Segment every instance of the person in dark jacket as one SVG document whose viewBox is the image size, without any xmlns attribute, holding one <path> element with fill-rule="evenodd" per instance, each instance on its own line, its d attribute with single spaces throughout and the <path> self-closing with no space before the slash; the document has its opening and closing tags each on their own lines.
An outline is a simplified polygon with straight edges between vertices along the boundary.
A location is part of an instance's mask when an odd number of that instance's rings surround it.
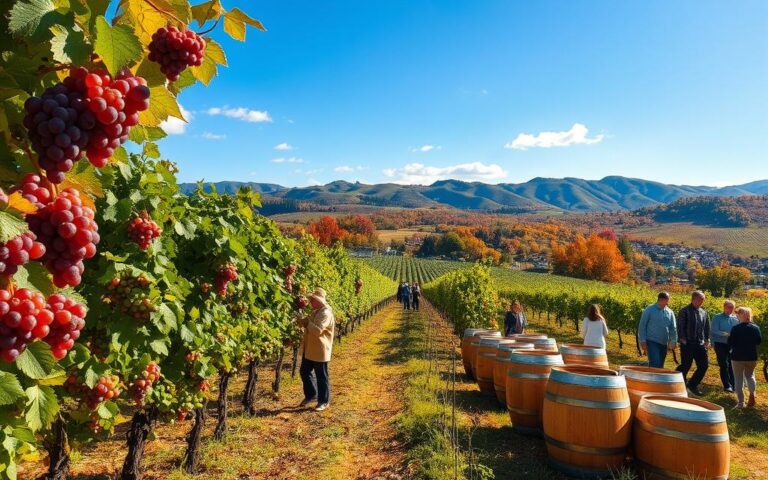
<svg viewBox="0 0 768 480">
<path fill-rule="evenodd" d="M 420 285 L 416 282 L 413 283 L 411 295 L 412 299 L 412 308 L 418 312 L 420 305 L 420 300 L 421 292 Z"/>
<path fill-rule="evenodd" d="M 681 347 L 681 363 L 676 370 L 682 373 L 687 385 L 689 393 L 694 396 L 702 396 L 699 386 L 708 368 L 708 350 L 710 346 L 710 323 L 708 313 L 702 307 L 706 297 L 702 291 L 694 291 L 692 295 L 690 304 L 682 309 L 677 316 L 677 326 L 679 342 Z M 694 361 L 696 365 L 696 370 L 690 379 L 686 379 Z"/>
<path fill-rule="evenodd" d="M 402 304 L 403 302 L 403 296 L 404 282 L 401 281 L 399 285 L 398 286 L 396 296 L 397 302 Z"/>
<path fill-rule="evenodd" d="M 410 310 L 411 306 L 411 288 L 407 282 L 405 282 L 403 288 L 402 292 L 403 306 L 405 310 Z"/>
<path fill-rule="evenodd" d="M 752 309 L 746 307 L 741 307 L 735 310 L 740 323 L 733 327 L 728 338 L 728 344 L 731 350 L 732 365 L 734 373 L 735 388 L 738 401 L 736 408 L 744 408 L 744 395 L 743 388 L 745 380 L 749 391 L 749 397 L 746 407 L 754 407 L 756 403 L 755 396 L 756 387 L 755 370 L 758 358 L 758 346 L 762 340 L 760 328 L 753 321 Z"/>
<path fill-rule="evenodd" d="M 504 332 L 505 336 L 509 336 L 513 334 L 520 334 L 524 333 L 527 326 L 527 319 L 522 310 L 522 304 L 516 300 L 510 304 L 510 308 L 506 313 L 504 327 Z"/>
</svg>

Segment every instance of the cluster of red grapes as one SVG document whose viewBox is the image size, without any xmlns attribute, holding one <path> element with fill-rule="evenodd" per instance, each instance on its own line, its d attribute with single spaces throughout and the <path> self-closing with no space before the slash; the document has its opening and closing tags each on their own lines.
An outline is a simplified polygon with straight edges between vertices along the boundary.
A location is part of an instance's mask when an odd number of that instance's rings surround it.
<svg viewBox="0 0 768 480">
<path fill-rule="evenodd" d="M 96 254 L 96 245 L 99 241 L 98 226 L 94 220 L 94 211 L 89 207 L 83 205 L 78 191 L 73 188 L 67 188 L 61 192 L 55 200 L 41 208 L 33 215 L 27 215 L 27 221 L 30 228 L 45 246 L 46 251 L 42 259 L 45 265 L 53 275 L 53 283 L 60 288 L 79 285 L 84 268 L 83 260 L 91 258 Z"/>
<path fill-rule="evenodd" d="M 21 288 L 13 292 L 6 290 L 0 290 L 0 359 L 6 362 L 14 362 L 32 341 L 45 338 L 49 333 L 50 329 L 49 325 L 54 321 L 54 315 L 46 306 L 46 300 L 42 294 L 25 288 Z"/>
<path fill-rule="evenodd" d="M 160 378 L 160 367 L 154 362 L 150 362 L 141 373 L 140 377 L 135 380 L 131 386 L 130 392 L 133 399 L 137 406 L 143 406 L 145 398 L 153 384 Z"/>
<path fill-rule="evenodd" d="M 205 380 L 200 381 L 197 386 L 197 391 L 200 392 L 205 392 L 209 390 L 210 386 L 208 381 L 204 379 Z"/>
<path fill-rule="evenodd" d="M 289 293 L 293 292 L 293 276 L 297 270 L 297 266 L 292 264 L 286 267 L 285 267 L 283 272 L 285 277 L 285 288 Z"/>
<path fill-rule="evenodd" d="M 358 277 L 355 282 L 355 295 L 359 295 L 361 291 L 363 286 L 363 282 L 361 278 Z"/>
<path fill-rule="evenodd" d="M 15 274 L 19 266 L 23 266 L 31 260 L 35 260 L 41 258 L 44 254 L 46 250 L 44 245 L 36 240 L 37 238 L 33 232 L 27 232 L 12 239 L 5 243 L 0 243 L 0 275 L 11 275 Z"/>
<path fill-rule="evenodd" d="M 94 410 L 98 407 L 99 404 L 107 400 L 111 400 L 116 398 L 120 395 L 121 391 L 119 388 L 119 377 L 112 375 L 106 375 L 101 377 L 94 387 L 87 391 L 85 401 L 89 409 Z"/>
<path fill-rule="evenodd" d="M 50 203 L 52 198 L 51 185 L 47 178 L 33 173 L 29 173 L 25 175 L 20 184 L 14 191 L 19 191 L 25 199 L 36 205 L 38 208 Z"/>
<path fill-rule="evenodd" d="M 106 287 L 107 291 L 102 300 L 111 305 L 113 309 L 138 321 L 143 322 L 149 319 L 152 312 L 156 311 L 157 307 L 154 305 L 149 297 L 147 288 L 151 283 L 145 276 L 141 275 L 134 277 L 129 272 L 122 276 L 113 278 Z"/>
<path fill-rule="evenodd" d="M 103 167 L 116 148 L 127 140 L 130 128 L 138 123 L 138 112 L 148 109 L 150 92 L 143 78 L 133 76 L 129 71 L 119 74 L 114 80 L 104 71 L 90 72 L 81 66 L 71 70 L 69 76 L 60 83 L 45 90 L 41 97 L 30 97 L 25 103 L 24 125 L 27 129 L 34 149 L 38 153 L 40 167 L 46 171 L 47 178 L 53 183 L 62 183 L 66 172 L 71 170 L 75 162 L 87 155 L 90 162 L 97 167 Z"/>
<path fill-rule="evenodd" d="M 58 360 L 62 359 L 73 346 L 75 341 L 80 337 L 81 332 L 85 325 L 85 317 L 88 311 L 84 306 L 65 296 L 60 294 L 53 294 L 48 299 L 48 307 L 54 316 L 54 320 L 50 325 L 50 332 L 44 339 L 51 347 L 53 356 Z"/>
<path fill-rule="evenodd" d="M 149 60 L 159 64 L 161 72 L 166 75 L 167 79 L 172 82 L 177 80 L 182 72 L 189 66 L 200 66 L 203 60 L 206 43 L 204 39 L 191 30 L 180 30 L 173 26 L 158 29 L 152 36 L 152 40 L 149 46 Z"/>
<path fill-rule="evenodd" d="M 217 294 L 220 296 L 226 296 L 228 284 L 238 278 L 238 274 L 236 266 L 230 262 L 220 267 L 217 272 L 215 281 Z"/>
<path fill-rule="evenodd" d="M 185 359 L 187 363 L 191 363 L 196 361 L 200 359 L 200 354 L 196 352 L 190 352 L 186 354 Z"/>
<path fill-rule="evenodd" d="M 132 219 L 128 226 L 128 235 L 131 240 L 138 244 L 139 248 L 143 250 L 147 249 L 153 240 L 161 235 L 162 231 L 155 221 L 151 219 L 146 211 L 142 211 L 140 215 Z"/>
</svg>

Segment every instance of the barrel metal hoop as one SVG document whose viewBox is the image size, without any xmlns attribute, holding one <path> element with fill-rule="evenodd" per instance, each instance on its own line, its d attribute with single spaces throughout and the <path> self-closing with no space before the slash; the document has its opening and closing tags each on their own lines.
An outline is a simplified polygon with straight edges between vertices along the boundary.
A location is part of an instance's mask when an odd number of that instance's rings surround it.
<svg viewBox="0 0 768 480">
<path fill-rule="evenodd" d="M 692 478 L 697 478 L 698 476 L 697 472 L 689 473 L 681 473 L 672 471 L 656 466 L 651 465 L 635 457 L 634 461 L 640 468 L 658 476 L 676 480 L 686 480 Z M 717 480 L 728 480 L 728 475 L 712 476 L 707 475 L 706 479 Z"/>
<path fill-rule="evenodd" d="M 681 372 L 657 373 L 653 373 L 631 370 L 624 367 L 620 367 L 619 370 L 620 375 L 637 380 L 652 383 L 667 383 L 671 384 L 680 383 L 684 383 L 683 377 Z"/>
<path fill-rule="evenodd" d="M 528 373 L 520 372 L 508 371 L 508 377 L 512 378 L 525 379 L 533 379 L 537 380 L 542 379 L 549 379 L 549 374 Z"/>
<path fill-rule="evenodd" d="M 687 410 L 661 405 L 648 401 L 647 397 L 643 397 L 640 402 L 638 408 L 648 412 L 652 414 L 675 420 L 702 423 L 720 423 L 726 421 L 724 410 L 721 408 L 717 410 L 697 411 Z"/>
<path fill-rule="evenodd" d="M 636 421 L 638 426 L 642 429 L 650 433 L 657 434 L 678 439 L 706 443 L 720 443 L 729 441 L 729 433 L 715 434 L 709 434 L 686 432 L 682 432 L 664 427 L 656 426 L 644 421 L 638 419 Z"/>
<path fill-rule="evenodd" d="M 508 406 L 508 411 L 514 413 L 521 415 L 530 416 L 538 416 L 540 412 L 533 410 L 529 410 L 512 407 Z"/>
<path fill-rule="evenodd" d="M 606 350 L 597 348 L 593 350 L 581 349 L 560 345 L 560 354 L 569 354 L 577 356 L 597 357 L 598 356 L 606 356 Z"/>
<path fill-rule="evenodd" d="M 626 388 L 626 378 L 616 375 L 589 375 L 574 373 L 565 370 L 553 369 L 550 375 L 550 380 L 554 382 L 591 387 L 598 388 Z"/>
<path fill-rule="evenodd" d="M 579 453 L 590 454 L 605 456 L 611 456 L 625 453 L 627 449 L 626 446 L 622 447 L 591 447 L 567 443 L 556 439 L 544 433 L 544 438 L 546 442 L 558 448 Z"/>
<path fill-rule="evenodd" d="M 526 355 L 522 353 L 513 352 L 510 357 L 510 361 L 514 363 L 539 365 L 554 366 L 559 366 L 564 364 L 561 354 L 543 355 Z"/>
<path fill-rule="evenodd" d="M 596 409 L 620 409 L 629 408 L 630 404 L 629 400 L 615 401 L 596 401 L 571 398 L 562 396 L 549 392 L 545 392 L 545 398 L 551 401 L 572 406 Z"/>
</svg>

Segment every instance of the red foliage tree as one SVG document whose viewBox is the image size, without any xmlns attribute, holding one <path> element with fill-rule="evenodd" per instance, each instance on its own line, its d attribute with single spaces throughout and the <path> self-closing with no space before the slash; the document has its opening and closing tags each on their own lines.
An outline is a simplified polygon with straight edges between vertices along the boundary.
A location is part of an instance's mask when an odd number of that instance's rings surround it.
<svg viewBox="0 0 768 480">
<path fill-rule="evenodd" d="M 579 234 L 573 243 L 565 245 L 553 245 L 551 257 L 554 273 L 568 276 L 612 282 L 620 282 L 628 277 L 631 267 L 626 261 L 619 250 L 616 242 L 604 238 L 597 234 L 592 234 L 588 239 Z"/>
<path fill-rule="evenodd" d="M 348 231 L 340 227 L 335 218 L 325 215 L 318 220 L 309 224 L 307 230 L 308 233 L 316 238 L 320 244 L 331 246 L 337 242 L 343 240 L 349 233 Z"/>
</svg>

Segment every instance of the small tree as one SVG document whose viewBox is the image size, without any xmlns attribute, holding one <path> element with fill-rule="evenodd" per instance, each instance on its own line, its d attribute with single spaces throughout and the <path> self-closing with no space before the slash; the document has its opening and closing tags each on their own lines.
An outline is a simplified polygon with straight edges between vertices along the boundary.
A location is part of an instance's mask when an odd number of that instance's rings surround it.
<svg viewBox="0 0 768 480">
<path fill-rule="evenodd" d="M 594 233 L 588 238 L 578 235 L 574 242 L 564 246 L 558 245 L 553 245 L 551 257 L 554 273 L 569 276 L 612 282 L 619 282 L 627 278 L 630 271 L 630 266 L 625 260 L 614 241 L 606 239 Z"/>
<path fill-rule="evenodd" d="M 739 290 L 751 279 L 751 273 L 747 268 L 732 266 L 725 262 L 717 266 L 707 269 L 699 269 L 696 273 L 697 283 L 702 290 L 708 291 L 714 295 L 728 297 L 738 290 Z"/>
</svg>

